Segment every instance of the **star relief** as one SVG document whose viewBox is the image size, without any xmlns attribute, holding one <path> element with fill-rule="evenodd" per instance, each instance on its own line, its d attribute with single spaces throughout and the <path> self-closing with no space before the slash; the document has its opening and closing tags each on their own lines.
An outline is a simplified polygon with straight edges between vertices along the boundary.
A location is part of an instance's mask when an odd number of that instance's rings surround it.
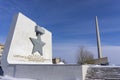
<svg viewBox="0 0 120 80">
<path fill-rule="evenodd" d="M 41 41 L 41 35 L 39 33 L 37 36 L 37 39 L 33 38 L 30 38 L 31 42 L 33 43 L 33 47 L 32 54 L 36 52 L 39 52 L 42 57 L 43 53 L 43 49 L 42 49 L 45 44 L 45 43 Z"/>
</svg>

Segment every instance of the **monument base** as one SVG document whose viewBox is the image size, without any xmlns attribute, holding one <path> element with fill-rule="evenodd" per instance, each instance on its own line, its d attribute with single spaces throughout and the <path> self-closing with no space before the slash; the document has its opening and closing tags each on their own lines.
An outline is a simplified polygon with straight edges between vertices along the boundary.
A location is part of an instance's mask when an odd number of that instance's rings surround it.
<svg viewBox="0 0 120 80">
<path fill-rule="evenodd" d="M 7 72 L 3 73 L 6 75 L 11 76 L 17 78 L 26 78 L 38 80 L 83 80 L 83 72 L 82 68 L 83 70 L 82 66 L 78 65 L 21 65 L 17 64 L 19 65 L 10 65 L 10 68 L 9 66 Z"/>
</svg>

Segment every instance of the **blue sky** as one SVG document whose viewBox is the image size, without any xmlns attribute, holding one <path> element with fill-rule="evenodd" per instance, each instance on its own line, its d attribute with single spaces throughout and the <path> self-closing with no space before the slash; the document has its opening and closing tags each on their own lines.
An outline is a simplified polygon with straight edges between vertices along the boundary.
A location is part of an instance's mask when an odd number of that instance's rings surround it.
<svg viewBox="0 0 120 80">
<path fill-rule="evenodd" d="M 120 5 L 119 7 L 120 0 L 0 0 L 0 43 L 5 43 L 6 38 L 9 31 L 12 20 L 13 17 L 16 13 L 21 12 L 25 15 L 33 20 L 39 25 L 44 27 L 51 31 L 53 35 L 53 57 L 60 57 L 65 60 L 69 63 L 75 63 L 76 61 L 76 57 L 79 51 L 80 46 L 84 46 L 86 49 L 90 51 L 97 57 L 96 39 L 95 30 L 95 16 L 98 16 L 100 32 L 101 36 L 101 41 L 103 56 L 107 56 L 109 58 L 109 62 L 112 64 L 120 64 L 118 61 L 119 60 L 120 52 L 120 36 L 119 38 L 120 32 Z"/>
</svg>

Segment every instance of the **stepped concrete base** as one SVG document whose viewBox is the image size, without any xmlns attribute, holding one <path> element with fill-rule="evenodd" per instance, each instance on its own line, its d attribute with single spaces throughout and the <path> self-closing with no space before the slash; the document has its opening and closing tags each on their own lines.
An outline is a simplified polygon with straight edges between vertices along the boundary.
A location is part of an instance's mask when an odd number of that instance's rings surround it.
<svg viewBox="0 0 120 80">
<path fill-rule="evenodd" d="M 83 70 L 82 66 L 78 65 L 15 65 L 17 66 L 13 65 L 9 65 L 12 67 L 8 67 L 10 68 L 6 71 L 9 71 L 4 73 L 7 75 L 12 76 L 16 78 L 28 78 L 38 80 L 83 80 L 83 77 L 82 72 L 83 72 L 82 68 Z"/>
<path fill-rule="evenodd" d="M 120 66 L 93 66 L 89 67 L 87 71 L 86 80 L 120 80 Z"/>
</svg>

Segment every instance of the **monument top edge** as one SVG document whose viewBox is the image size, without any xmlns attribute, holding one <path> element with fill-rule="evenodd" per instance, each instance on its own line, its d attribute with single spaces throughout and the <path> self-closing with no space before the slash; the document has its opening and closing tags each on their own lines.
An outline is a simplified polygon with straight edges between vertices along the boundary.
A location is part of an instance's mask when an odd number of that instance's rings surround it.
<svg viewBox="0 0 120 80">
<path fill-rule="evenodd" d="M 21 16 L 25 17 L 30 20 L 34 22 L 36 25 L 37 26 L 38 26 L 46 30 L 51 34 L 53 34 L 51 32 L 42 26 L 38 25 L 35 21 L 31 19 L 27 16 L 25 15 L 21 12 L 17 12 L 16 15 L 17 16 Z"/>
</svg>

